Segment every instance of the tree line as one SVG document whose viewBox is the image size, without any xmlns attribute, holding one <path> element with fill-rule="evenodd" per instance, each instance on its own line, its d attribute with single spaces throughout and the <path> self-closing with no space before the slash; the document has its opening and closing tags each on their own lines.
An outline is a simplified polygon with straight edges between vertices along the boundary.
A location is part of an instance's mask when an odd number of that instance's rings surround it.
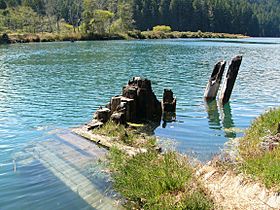
<svg viewBox="0 0 280 210">
<path fill-rule="evenodd" d="M 169 26 L 176 31 L 204 31 L 215 32 L 238 33 L 253 36 L 280 36 L 280 0 L 0 0 L 0 30 L 34 32 L 52 32 L 61 30 L 61 26 L 71 28 L 75 31 L 80 29 L 87 33 L 109 33 L 126 32 L 133 29 L 144 30 L 150 30 L 157 25 L 165 25 Z"/>
</svg>

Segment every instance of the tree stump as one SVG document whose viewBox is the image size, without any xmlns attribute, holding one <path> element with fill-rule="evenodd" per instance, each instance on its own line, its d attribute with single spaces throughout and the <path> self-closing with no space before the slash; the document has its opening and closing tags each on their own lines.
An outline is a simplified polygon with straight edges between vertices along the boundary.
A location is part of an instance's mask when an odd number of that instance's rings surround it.
<svg viewBox="0 0 280 210">
<path fill-rule="evenodd" d="M 111 110 L 107 108 L 100 108 L 100 109 L 96 111 L 94 115 L 94 119 L 95 119 L 103 123 L 107 123 L 105 122 L 109 121 L 111 113 Z"/>
<path fill-rule="evenodd" d="M 160 121 L 162 112 L 160 103 L 157 99 L 153 91 L 152 92 L 151 82 L 150 80 L 139 78 L 141 77 L 134 77 L 132 81 L 129 81 L 127 85 L 123 88 L 123 92 L 122 96 L 129 99 L 133 99 L 135 101 L 133 102 L 129 102 L 131 107 L 130 112 L 130 121 L 132 122 L 149 121 Z"/>
<path fill-rule="evenodd" d="M 136 114 L 136 107 L 135 100 L 133 99 L 128 98 L 124 97 L 122 97 L 121 102 L 121 103 L 125 103 L 125 117 L 127 122 L 131 122 L 135 121 L 134 115 L 135 116 Z"/>
<path fill-rule="evenodd" d="M 175 113 L 176 111 L 176 98 L 174 98 L 172 90 L 168 89 L 164 89 L 163 99 L 162 104 L 162 108 L 163 112 L 171 112 Z"/>
<path fill-rule="evenodd" d="M 232 61 L 230 65 L 227 73 L 226 78 L 223 85 L 220 95 L 220 100 L 223 105 L 225 105 L 229 100 L 231 96 L 234 85 L 237 77 L 242 60 L 242 56 L 236 56 Z"/>
<path fill-rule="evenodd" d="M 117 112 L 117 113 L 112 114 L 111 119 L 112 121 L 118 124 L 122 124 L 124 125 L 126 124 L 125 113 L 121 112 Z"/>
<path fill-rule="evenodd" d="M 207 85 L 204 95 L 204 97 L 206 101 L 210 101 L 216 99 L 217 94 L 219 89 L 224 72 L 226 64 L 226 61 L 219 61 L 214 67 L 214 69 L 210 78 Z"/>
<path fill-rule="evenodd" d="M 0 44 L 7 44 L 11 43 L 11 41 L 9 37 L 5 32 L 0 39 Z"/>
<path fill-rule="evenodd" d="M 110 105 L 111 113 L 115 113 L 113 112 L 117 111 L 118 108 L 121 102 L 121 98 L 123 97 L 119 96 L 114 96 L 116 97 L 112 97 L 111 100 Z"/>
</svg>

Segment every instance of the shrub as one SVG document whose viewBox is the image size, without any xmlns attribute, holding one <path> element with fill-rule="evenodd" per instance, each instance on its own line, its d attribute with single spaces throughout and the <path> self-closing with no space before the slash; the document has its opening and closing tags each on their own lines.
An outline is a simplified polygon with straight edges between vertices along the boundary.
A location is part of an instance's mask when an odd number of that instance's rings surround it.
<svg viewBox="0 0 280 210">
<path fill-rule="evenodd" d="M 170 26 L 162 25 L 158 25 L 154 27 L 153 26 L 153 31 L 156 32 L 171 32 L 172 30 Z"/>
</svg>

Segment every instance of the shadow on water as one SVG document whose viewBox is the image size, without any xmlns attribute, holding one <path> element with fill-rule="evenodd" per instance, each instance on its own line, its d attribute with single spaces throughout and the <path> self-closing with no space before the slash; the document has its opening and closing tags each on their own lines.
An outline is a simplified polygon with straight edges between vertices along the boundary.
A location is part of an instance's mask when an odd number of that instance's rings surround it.
<svg viewBox="0 0 280 210">
<path fill-rule="evenodd" d="M 220 103 L 219 106 L 216 100 L 214 100 L 209 102 L 205 102 L 206 112 L 207 110 L 208 116 L 208 120 L 209 128 L 213 130 L 220 130 L 223 128 L 225 133 L 225 137 L 230 138 L 236 138 L 235 126 L 234 122 L 232 118 L 232 111 L 230 103 L 228 103 L 223 106 Z"/>
</svg>

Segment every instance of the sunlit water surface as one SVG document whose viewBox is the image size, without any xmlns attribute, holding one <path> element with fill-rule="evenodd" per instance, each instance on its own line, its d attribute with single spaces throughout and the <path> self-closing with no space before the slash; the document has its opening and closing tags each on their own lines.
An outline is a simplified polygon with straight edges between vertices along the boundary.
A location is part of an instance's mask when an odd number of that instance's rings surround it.
<svg viewBox="0 0 280 210">
<path fill-rule="evenodd" d="M 169 123 L 164 129 L 161 125 L 155 130 L 155 134 L 173 144 L 178 151 L 189 154 L 203 161 L 209 160 L 213 155 L 219 152 L 225 142 L 230 138 L 242 136 L 242 132 L 256 116 L 271 107 L 279 106 L 280 93 L 279 89 L 280 79 L 280 39 L 211 40 L 207 39 L 201 40 L 166 40 L 144 41 L 119 41 L 60 43 L 46 43 L 16 44 L 8 46 L 0 46 L 0 179 L 0 209 L 91 209 L 90 206 L 68 188 L 48 170 L 38 162 L 23 167 L 15 171 L 13 161 L 15 154 L 23 150 L 29 144 L 43 140 L 49 136 L 48 131 L 60 128 L 65 129 L 82 124 L 90 120 L 93 113 L 99 105 L 106 104 L 110 97 L 120 93 L 123 85 L 133 76 L 141 76 L 151 79 L 153 88 L 157 96 L 161 99 L 164 88 L 172 88 L 177 98 L 177 122 Z M 215 63 L 220 60 L 224 59 L 228 61 L 236 55 L 244 55 L 239 75 L 233 93 L 230 104 L 222 108 L 214 102 L 207 106 L 203 100 L 204 90 Z"/>
</svg>

